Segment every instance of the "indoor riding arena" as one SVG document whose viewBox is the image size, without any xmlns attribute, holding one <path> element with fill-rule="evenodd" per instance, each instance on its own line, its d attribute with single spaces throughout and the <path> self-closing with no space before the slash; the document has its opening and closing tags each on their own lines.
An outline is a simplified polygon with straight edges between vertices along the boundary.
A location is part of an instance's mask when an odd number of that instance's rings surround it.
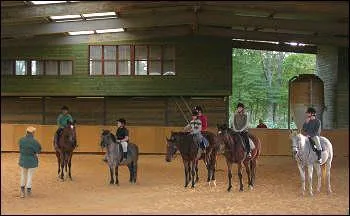
<svg viewBox="0 0 350 216">
<path fill-rule="evenodd" d="M 349 3 L 345 2 L 247 2 L 178 1 L 174 2 L 80 1 L 68 1 L 48 4 L 31 1 L 1 1 L 1 214 L 82 214 L 86 215 L 99 214 L 250 214 L 309 214 L 349 214 L 349 107 L 348 26 Z M 207 183 L 207 170 L 203 161 L 199 161 L 199 179 L 194 188 L 184 187 L 185 179 L 184 164 L 178 151 L 171 162 L 166 162 L 167 140 L 173 131 L 182 131 L 190 117 L 191 108 L 200 105 L 208 119 L 208 130 L 217 135 L 217 124 L 228 123 L 232 112 L 230 97 L 234 88 L 232 84 L 232 48 L 309 53 L 316 54 L 316 74 L 322 81 L 322 136 L 327 137 L 332 144 L 334 154 L 331 170 L 331 181 L 332 193 L 327 193 L 326 178 L 323 168 L 321 192 L 317 192 L 317 177 L 314 169 L 313 184 L 314 195 L 310 197 L 307 179 L 305 195 L 301 193 L 301 180 L 296 160 L 292 156 L 292 143 L 289 129 L 248 128 L 250 132 L 261 140 L 261 153 L 257 160 L 256 177 L 254 187 L 249 189 L 245 168 L 243 172 L 244 191 L 239 191 L 237 164 L 233 164 L 232 190 L 228 192 L 228 173 L 225 157 L 221 152 L 217 156 L 215 178 L 216 182 Z M 126 118 L 130 141 L 140 148 L 136 184 L 129 183 L 129 169 L 125 166 L 119 166 L 119 184 L 110 184 L 110 173 L 108 165 L 103 159 L 106 149 L 101 148 L 102 131 L 107 129 L 116 134 L 118 118 Z M 58 163 L 53 142 L 57 126 L 57 119 L 63 105 L 69 107 L 69 112 L 76 122 L 74 127 L 78 146 L 73 151 L 71 170 L 72 180 L 65 175 L 63 181 L 58 174 Z M 19 140 L 24 137 L 29 126 L 35 127 L 34 138 L 41 144 L 41 152 L 38 156 L 38 167 L 33 174 L 31 196 L 21 197 L 19 155 Z M 297 120 L 293 108 L 295 101 L 289 99 L 290 120 Z M 297 41 L 305 46 L 291 46 L 284 42 Z M 278 45 L 268 41 L 280 41 Z"/>
</svg>

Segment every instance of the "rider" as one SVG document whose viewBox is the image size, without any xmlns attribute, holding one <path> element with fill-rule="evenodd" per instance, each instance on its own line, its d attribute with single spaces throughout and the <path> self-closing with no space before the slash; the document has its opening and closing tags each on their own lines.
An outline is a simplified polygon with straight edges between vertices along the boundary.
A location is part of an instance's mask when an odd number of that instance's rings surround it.
<svg viewBox="0 0 350 216">
<path fill-rule="evenodd" d="M 207 120 L 207 116 L 203 114 L 203 110 L 202 110 L 201 106 L 197 105 L 199 106 L 195 106 L 194 111 L 195 109 L 198 113 L 198 118 L 201 122 L 202 123 L 202 127 L 201 131 L 202 133 L 207 131 L 208 122 Z"/>
<path fill-rule="evenodd" d="M 237 109 L 235 113 L 232 117 L 231 123 L 233 131 L 240 133 L 244 141 L 246 148 L 247 152 L 247 156 L 250 158 L 252 156 L 249 142 L 248 133 L 248 124 L 249 120 L 248 117 L 249 117 L 247 113 L 245 113 L 244 106 L 244 104 L 242 103 L 238 103 L 237 105 Z"/>
<path fill-rule="evenodd" d="M 54 141 L 54 148 L 56 149 L 59 147 L 57 146 L 59 137 L 62 135 L 63 129 L 63 128 L 67 126 L 68 122 L 69 122 L 73 123 L 73 119 L 71 115 L 67 112 L 69 112 L 69 108 L 67 106 L 63 106 L 61 109 L 62 113 L 58 115 L 57 122 L 58 128 L 55 134 Z M 75 146 L 76 144 L 76 139 L 74 144 Z"/>
<path fill-rule="evenodd" d="M 318 157 L 318 162 L 321 163 L 321 150 L 322 152 L 320 141 L 321 126 L 321 122 L 320 120 L 316 118 L 316 111 L 314 108 L 310 107 L 309 107 L 306 112 L 307 113 L 307 117 L 303 125 L 303 127 L 302 129 L 304 133 L 305 134 L 314 141 L 316 148 L 316 153 Z"/>
<path fill-rule="evenodd" d="M 117 120 L 117 125 L 118 127 L 116 133 L 117 141 L 121 143 L 123 150 L 123 157 L 121 162 L 126 161 L 127 159 L 127 149 L 129 138 L 129 132 L 127 128 L 125 127 L 126 123 L 126 120 L 123 118 L 121 118 Z"/>
<path fill-rule="evenodd" d="M 195 110 L 193 110 L 192 113 L 192 119 L 189 124 L 185 126 L 184 130 L 187 131 L 191 132 L 189 133 L 195 136 L 195 138 L 198 138 L 201 150 L 202 149 L 204 153 L 205 152 L 205 148 L 208 146 L 208 142 L 205 137 L 204 138 L 201 132 L 202 128 L 202 124 L 201 120 L 198 119 L 198 112 Z"/>
</svg>

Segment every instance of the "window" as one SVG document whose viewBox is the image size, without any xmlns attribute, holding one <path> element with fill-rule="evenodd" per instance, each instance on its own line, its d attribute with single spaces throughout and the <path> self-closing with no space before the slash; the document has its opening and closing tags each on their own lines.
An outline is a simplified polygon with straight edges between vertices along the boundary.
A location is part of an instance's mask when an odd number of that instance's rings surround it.
<svg viewBox="0 0 350 216">
<path fill-rule="evenodd" d="M 35 76 L 40 75 L 73 75 L 73 61 L 69 60 L 1 60 L 1 75 L 31 75 Z"/>
<path fill-rule="evenodd" d="M 44 73 L 43 74 L 44 70 L 44 61 L 40 61 L 32 60 L 31 63 L 31 75 L 43 75 Z"/>
<path fill-rule="evenodd" d="M 18 75 L 26 75 L 26 61 L 24 60 L 16 60 L 15 69 L 15 74 Z"/>
<path fill-rule="evenodd" d="M 142 75 L 175 75 L 175 50 L 173 46 L 169 45 L 120 45 L 116 46 L 110 45 L 91 45 L 89 49 L 90 51 L 89 65 L 90 70 L 89 75 L 135 75 L 137 76 Z"/>
</svg>

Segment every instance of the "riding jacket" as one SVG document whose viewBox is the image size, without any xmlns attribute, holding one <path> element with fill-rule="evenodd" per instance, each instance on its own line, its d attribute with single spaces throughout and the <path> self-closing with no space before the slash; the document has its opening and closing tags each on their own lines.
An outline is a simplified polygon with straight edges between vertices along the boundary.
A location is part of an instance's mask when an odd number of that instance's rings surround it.
<svg viewBox="0 0 350 216">
<path fill-rule="evenodd" d="M 232 129 L 236 132 L 240 132 L 249 130 L 248 129 L 248 114 L 246 113 L 240 113 L 236 112 L 232 117 L 231 123 L 232 127 Z"/>
<path fill-rule="evenodd" d="M 59 128 L 63 128 L 67 126 L 68 122 L 68 121 L 73 122 L 73 119 L 71 115 L 67 113 L 66 115 L 65 113 L 65 115 L 61 113 L 61 115 L 60 113 L 57 119 L 57 124 Z"/>
<path fill-rule="evenodd" d="M 199 115 L 198 118 L 201 122 L 202 124 L 202 129 L 201 130 L 202 132 L 207 130 L 207 124 L 208 126 L 207 120 L 207 116 L 203 115 Z"/>
<path fill-rule="evenodd" d="M 311 119 L 307 122 L 304 122 L 303 127 L 303 132 L 304 130 L 306 134 L 311 137 L 318 136 L 320 136 L 321 130 L 321 122 L 320 120 L 316 118 L 317 119 Z"/>
<path fill-rule="evenodd" d="M 116 134 L 117 140 L 122 140 L 127 136 L 128 136 L 129 133 L 127 128 L 123 127 L 119 127 L 117 130 Z"/>
</svg>

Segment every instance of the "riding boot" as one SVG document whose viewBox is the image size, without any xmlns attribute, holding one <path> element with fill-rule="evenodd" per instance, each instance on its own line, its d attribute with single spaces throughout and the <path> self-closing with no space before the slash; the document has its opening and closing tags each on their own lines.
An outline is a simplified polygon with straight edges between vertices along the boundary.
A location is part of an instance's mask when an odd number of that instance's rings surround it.
<svg viewBox="0 0 350 216">
<path fill-rule="evenodd" d="M 321 150 L 316 150 L 316 153 L 318 158 L 318 162 L 321 163 L 322 162 L 321 157 Z"/>
<path fill-rule="evenodd" d="M 126 161 L 127 159 L 127 152 L 123 152 L 123 157 L 122 162 Z"/>
<path fill-rule="evenodd" d="M 31 196 L 31 188 L 27 188 L 27 196 Z"/>
<path fill-rule="evenodd" d="M 24 198 L 25 196 L 25 187 L 23 186 L 21 186 L 20 197 L 20 198 Z"/>
</svg>

